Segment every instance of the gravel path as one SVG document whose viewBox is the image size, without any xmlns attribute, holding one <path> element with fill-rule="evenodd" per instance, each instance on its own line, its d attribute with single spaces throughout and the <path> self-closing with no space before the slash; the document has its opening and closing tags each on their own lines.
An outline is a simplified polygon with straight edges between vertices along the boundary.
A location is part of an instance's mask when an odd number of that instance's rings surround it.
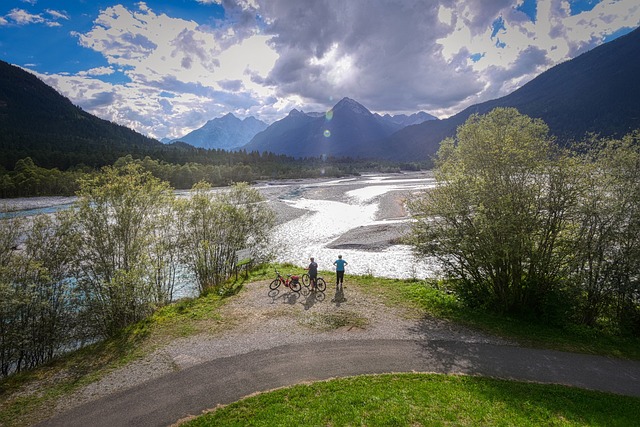
<svg viewBox="0 0 640 427">
<path fill-rule="evenodd" d="M 246 285 L 222 310 L 225 319 L 233 319 L 233 327 L 218 335 L 200 335 L 176 340 L 141 360 L 135 361 L 111 373 L 102 379 L 81 389 L 57 405 L 56 412 L 60 413 L 87 402 L 98 399 L 174 372 L 217 359 L 291 344 L 343 340 L 399 339 L 404 340 L 450 340 L 468 343 L 484 343 L 507 344 L 502 340 L 477 333 L 439 320 L 429 319 L 417 319 L 408 312 L 400 309 L 387 307 L 373 296 L 364 294 L 348 284 L 348 276 L 343 291 L 336 291 L 335 285 L 329 283 L 325 293 L 310 293 L 304 288 L 299 294 L 291 292 L 287 288 L 270 291 L 267 280 Z"/>
</svg>

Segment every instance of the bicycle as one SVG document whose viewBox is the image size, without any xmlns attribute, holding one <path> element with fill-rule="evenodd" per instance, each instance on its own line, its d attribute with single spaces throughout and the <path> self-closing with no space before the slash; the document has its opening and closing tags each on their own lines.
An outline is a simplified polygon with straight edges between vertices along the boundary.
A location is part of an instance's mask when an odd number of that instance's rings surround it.
<svg viewBox="0 0 640 427">
<path fill-rule="evenodd" d="M 286 279 L 279 273 L 277 269 L 275 270 L 276 278 L 270 283 L 269 288 L 272 290 L 276 290 L 281 284 L 289 288 L 295 292 L 299 292 L 301 289 L 300 279 L 299 276 L 295 275 L 288 274 Z"/>
<path fill-rule="evenodd" d="M 321 292 L 324 292 L 326 289 L 326 284 L 325 280 L 321 277 L 317 277 L 316 279 L 315 288 Z M 302 283 L 305 287 L 310 288 L 311 281 L 310 276 L 306 273 L 302 275 L 302 280 L 301 278 Z"/>
</svg>

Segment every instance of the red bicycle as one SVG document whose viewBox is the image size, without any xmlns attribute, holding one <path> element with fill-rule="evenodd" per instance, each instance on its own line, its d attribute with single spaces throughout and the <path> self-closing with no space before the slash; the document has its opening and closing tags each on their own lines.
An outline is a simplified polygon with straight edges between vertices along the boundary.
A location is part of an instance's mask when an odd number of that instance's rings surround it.
<svg viewBox="0 0 640 427">
<path fill-rule="evenodd" d="M 285 286 L 290 288 L 293 292 L 299 292 L 301 289 L 301 285 L 299 280 L 299 276 L 295 275 L 289 275 L 285 278 L 279 273 L 276 268 L 276 278 L 270 283 L 269 288 L 273 290 L 277 289 L 281 284 Z"/>
</svg>

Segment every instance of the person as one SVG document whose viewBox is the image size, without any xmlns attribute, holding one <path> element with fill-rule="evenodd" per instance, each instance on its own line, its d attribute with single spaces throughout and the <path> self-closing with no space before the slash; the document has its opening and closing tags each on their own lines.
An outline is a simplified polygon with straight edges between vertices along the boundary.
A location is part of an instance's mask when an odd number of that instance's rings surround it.
<svg viewBox="0 0 640 427">
<path fill-rule="evenodd" d="M 348 263 L 348 262 L 342 259 L 342 255 L 338 255 L 338 259 L 333 263 L 336 267 L 336 286 L 337 288 L 339 284 L 343 286 L 344 275 L 345 271 L 345 267 Z"/>
<path fill-rule="evenodd" d="M 308 270 L 308 274 L 310 279 L 310 284 L 311 290 L 315 290 L 317 276 L 318 266 L 313 257 L 310 258 L 310 262 L 309 267 L 305 269 Z"/>
</svg>

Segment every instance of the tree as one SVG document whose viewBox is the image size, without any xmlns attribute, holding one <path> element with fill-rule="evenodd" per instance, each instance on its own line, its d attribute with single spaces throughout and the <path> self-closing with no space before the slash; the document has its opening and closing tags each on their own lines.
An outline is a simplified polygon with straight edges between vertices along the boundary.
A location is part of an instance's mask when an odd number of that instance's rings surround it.
<svg viewBox="0 0 640 427">
<path fill-rule="evenodd" d="M 419 255 L 437 258 L 448 276 L 456 280 L 459 293 L 467 304 L 487 306 L 501 312 L 545 314 L 548 299 L 560 290 L 564 276 L 568 242 L 563 232 L 569 211 L 575 199 L 571 161 L 554 150 L 547 126 L 541 121 L 522 115 L 512 108 L 498 108 L 483 116 L 473 115 L 458 129 L 455 139 L 444 140 L 439 151 L 436 174 L 437 186 L 414 200 L 410 205 L 414 218 L 412 233 L 414 248 Z"/>
<path fill-rule="evenodd" d="M 185 239 L 187 251 L 187 262 L 194 273 L 201 293 L 211 289 L 219 290 L 224 281 L 233 273 L 238 259 L 238 253 L 242 250 L 248 250 L 255 260 L 263 255 L 269 232 L 274 224 L 274 213 L 268 208 L 259 192 L 245 184 L 236 184 L 229 189 L 213 191 L 207 183 L 201 182 L 194 186 L 190 199 L 182 205 L 182 232 Z"/>
<path fill-rule="evenodd" d="M 28 225 L 17 219 L 4 220 L 0 222 L 0 307 L 0 373 L 5 376 L 26 368 L 32 368 L 49 360 L 77 344 L 81 338 L 77 333 L 76 320 L 78 314 L 75 287 L 72 280 L 78 237 L 69 212 L 61 212 L 55 215 L 35 217 Z"/>
<path fill-rule="evenodd" d="M 167 265 L 156 264 L 166 258 L 166 252 L 159 253 L 161 242 L 156 240 L 167 236 L 157 231 L 165 224 L 174 199 L 173 192 L 168 184 L 155 178 L 148 172 L 143 172 L 138 163 L 127 163 L 119 168 L 105 167 L 101 174 L 82 180 L 77 205 L 77 220 L 83 235 L 80 257 L 82 270 L 78 280 L 84 291 L 89 308 L 88 312 L 92 317 L 90 323 L 98 326 L 98 331 L 105 335 L 112 335 L 128 324 L 140 320 L 152 312 L 157 305 L 165 303 L 168 299 L 164 292 L 171 292 L 161 286 L 172 282 L 158 277 Z"/>
<path fill-rule="evenodd" d="M 636 131 L 620 140 L 589 140 L 590 149 L 586 152 L 581 176 L 582 194 L 576 213 L 575 240 L 573 251 L 571 277 L 577 289 L 578 321 L 593 327 L 601 320 L 607 319 L 624 331 L 640 333 L 640 132 Z"/>
</svg>

